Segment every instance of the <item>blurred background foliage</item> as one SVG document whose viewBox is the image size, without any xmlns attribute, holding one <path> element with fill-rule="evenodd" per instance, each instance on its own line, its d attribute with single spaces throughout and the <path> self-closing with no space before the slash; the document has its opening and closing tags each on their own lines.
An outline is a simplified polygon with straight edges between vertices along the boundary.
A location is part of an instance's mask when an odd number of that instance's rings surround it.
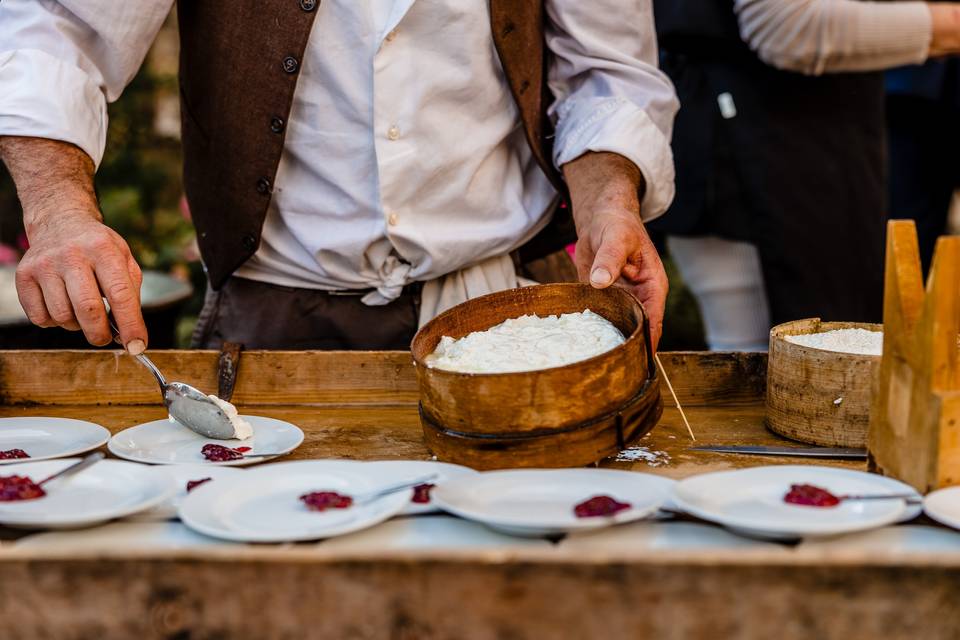
<svg viewBox="0 0 960 640">
<path fill-rule="evenodd" d="M 192 226 L 187 218 L 182 200 L 181 160 L 177 74 L 178 43 L 174 15 L 160 33 L 142 69 L 118 101 L 109 106 L 110 123 L 106 153 L 98 172 L 96 183 L 105 221 L 126 239 L 142 268 L 161 271 L 194 284 L 194 294 L 178 324 L 177 345 L 187 348 L 191 331 L 202 302 L 205 284 Z M 703 332 L 695 302 L 667 258 L 666 265 L 672 282 L 661 349 L 673 350 L 704 348 Z M 0 263 L 14 264 L 25 247 L 20 209 L 13 184 L 5 170 L 0 169 Z"/>
</svg>

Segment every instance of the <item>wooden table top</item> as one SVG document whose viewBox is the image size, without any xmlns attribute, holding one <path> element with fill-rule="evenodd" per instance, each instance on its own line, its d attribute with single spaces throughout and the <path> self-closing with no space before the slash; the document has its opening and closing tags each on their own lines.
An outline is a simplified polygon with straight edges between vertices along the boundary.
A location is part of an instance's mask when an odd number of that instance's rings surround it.
<svg viewBox="0 0 960 640">
<path fill-rule="evenodd" d="M 874 548 L 785 552 L 780 548 L 745 549 L 732 546 L 665 550 L 550 546 L 498 549 L 343 552 L 324 544 L 152 552 L 115 550 L 44 552 L 0 544 L 0 615 L 16 621 L 4 638 L 222 638 L 227 637 L 448 639 L 646 637 L 743 640 L 821 638 L 949 638 L 960 626 L 960 553 L 877 553 Z M 288 458 L 429 459 L 418 425 L 416 380 L 408 353 L 260 353 L 242 355 L 234 400 L 244 412 L 289 420 L 305 430 L 304 444 Z M 125 356 L 106 352 L 0 352 L 0 416 L 47 415 L 93 420 L 115 431 L 165 416 L 152 376 Z M 661 353 L 700 444 L 785 444 L 763 427 L 765 356 L 757 354 Z M 601 466 L 642 471 L 678 478 L 697 473 L 765 464 L 826 464 L 863 470 L 865 463 L 729 455 L 690 451 L 690 439 L 667 392 L 662 422 L 639 444 L 670 457 L 663 465 L 607 460 Z M 160 352 L 150 355 L 170 377 L 213 391 L 218 377 L 216 352 Z"/>
</svg>

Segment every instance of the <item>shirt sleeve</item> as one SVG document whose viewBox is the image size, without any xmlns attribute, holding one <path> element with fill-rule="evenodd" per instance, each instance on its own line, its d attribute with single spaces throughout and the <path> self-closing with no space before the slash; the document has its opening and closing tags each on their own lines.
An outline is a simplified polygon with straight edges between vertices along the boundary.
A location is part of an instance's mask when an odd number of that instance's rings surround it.
<svg viewBox="0 0 960 640">
<path fill-rule="evenodd" d="M 559 167 L 589 151 L 617 153 L 634 162 L 644 176 L 646 189 L 640 212 L 646 221 L 663 214 L 674 197 L 674 167 L 670 144 L 673 122 L 678 104 L 672 84 L 657 68 L 657 48 L 651 0 L 548 0 L 547 44 L 552 54 L 548 71 L 549 85 L 556 99 L 549 112 L 557 125 L 553 161 Z"/>
<path fill-rule="evenodd" d="M 858 0 L 734 0 L 734 6 L 738 19 L 741 37 L 767 64 L 783 69 L 814 75 L 831 72 L 880 70 L 903 65 L 920 63 L 927 59 L 932 33 L 932 18 L 925 2 L 862 2 Z"/>
<path fill-rule="evenodd" d="M 84 151 L 99 165 L 104 153 L 107 125 L 107 102 L 116 100 L 136 73 L 171 7 L 172 0 L 3 0 L 0 4 L 0 136 L 42 137 L 73 143 Z"/>
</svg>

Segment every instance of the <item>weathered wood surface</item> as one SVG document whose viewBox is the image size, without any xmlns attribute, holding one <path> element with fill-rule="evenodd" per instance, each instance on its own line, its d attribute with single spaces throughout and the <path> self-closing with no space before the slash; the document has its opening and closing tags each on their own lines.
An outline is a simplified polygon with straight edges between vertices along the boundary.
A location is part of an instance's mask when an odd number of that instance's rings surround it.
<svg viewBox="0 0 960 640">
<path fill-rule="evenodd" d="M 491 556 L 479 559 L 325 559 L 303 552 L 286 560 L 246 559 L 227 562 L 115 560 L 97 564 L 81 560 L 5 560 L 0 585 L 0 612 L 7 621 L 3 637 L 8 640 L 170 638 L 201 640 L 232 638 L 449 640 L 522 640 L 611 638 L 777 640 L 841 639 L 846 640 L 949 640 L 960 628 L 957 574 L 934 565 L 903 567 L 882 565 L 820 566 L 807 562 L 729 563 L 706 558 L 695 560 L 651 558 L 642 562 L 612 559 L 555 561 Z"/>
<path fill-rule="evenodd" d="M 816 318 L 785 323 L 774 328 L 771 332 L 767 387 L 767 424 L 770 429 L 789 438 L 820 446 L 865 448 L 867 439 L 873 387 L 879 371 L 880 356 L 874 356 L 834 352 L 808 347 L 787 341 L 787 336 L 811 334 L 844 329 L 863 329 L 871 331 L 883 331 L 883 325 L 845 322 L 823 322 Z"/>
<path fill-rule="evenodd" d="M 49 550 L 0 546 L 0 613 L 7 621 L 3 638 L 260 638 L 347 638 L 442 639 L 639 638 L 712 640 L 723 637 L 741 640 L 953 638 L 960 627 L 960 557 L 750 552 L 734 549 L 645 553 L 562 553 L 560 548 L 429 552 L 386 551 L 356 557 L 324 550 L 324 544 L 261 546 L 203 551 L 65 553 L 58 556 Z M 290 420 L 305 429 L 305 442 L 290 458 L 428 459 L 418 423 L 414 373 L 409 354 L 243 353 L 235 398 L 245 412 Z M 0 353 L 0 415 L 51 415 L 92 419 L 115 431 L 164 416 L 152 379 L 126 358 L 100 353 Z M 763 355 L 661 354 L 701 444 L 782 444 L 786 441 L 763 428 Z M 694 452 L 678 412 L 668 402 L 660 424 L 641 444 L 670 458 L 660 466 L 607 459 L 602 465 L 681 477 L 701 472 L 772 463 L 802 463 L 806 461 Z M 216 353 L 156 353 L 167 373 L 210 389 L 216 388 Z M 863 463 L 833 461 L 826 464 L 863 469 Z"/>
<path fill-rule="evenodd" d="M 417 381 L 412 358 L 409 352 L 249 352 L 243 352 L 234 397 L 237 403 L 250 405 L 319 404 L 412 404 L 418 401 Z M 154 404 L 160 396 L 154 379 L 147 370 L 118 351 L 0 351 L 0 405 L 27 404 Z M 763 400 L 766 374 L 766 354 L 678 352 L 659 354 L 683 406 L 753 403 Z M 217 388 L 218 351 L 159 351 L 150 353 L 151 359 L 172 378 L 212 391 Z"/>
</svg>

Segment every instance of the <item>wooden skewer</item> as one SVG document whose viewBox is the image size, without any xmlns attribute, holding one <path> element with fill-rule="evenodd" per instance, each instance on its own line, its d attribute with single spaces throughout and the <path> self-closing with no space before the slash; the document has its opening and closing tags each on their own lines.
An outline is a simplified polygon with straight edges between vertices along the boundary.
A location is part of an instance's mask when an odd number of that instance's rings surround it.
<svg viewBox="0 0 960 640">
<path fill-rule="evenodd" d="M 685 425 L 692 440 L 696 442 L 696 439 L 690 424 L 680 403 L 668 376 L 659 357 L 659 354 L 655 354 L 654 358 L 662 373 L 665 381 L 682 418 Z"/>
</svg>

